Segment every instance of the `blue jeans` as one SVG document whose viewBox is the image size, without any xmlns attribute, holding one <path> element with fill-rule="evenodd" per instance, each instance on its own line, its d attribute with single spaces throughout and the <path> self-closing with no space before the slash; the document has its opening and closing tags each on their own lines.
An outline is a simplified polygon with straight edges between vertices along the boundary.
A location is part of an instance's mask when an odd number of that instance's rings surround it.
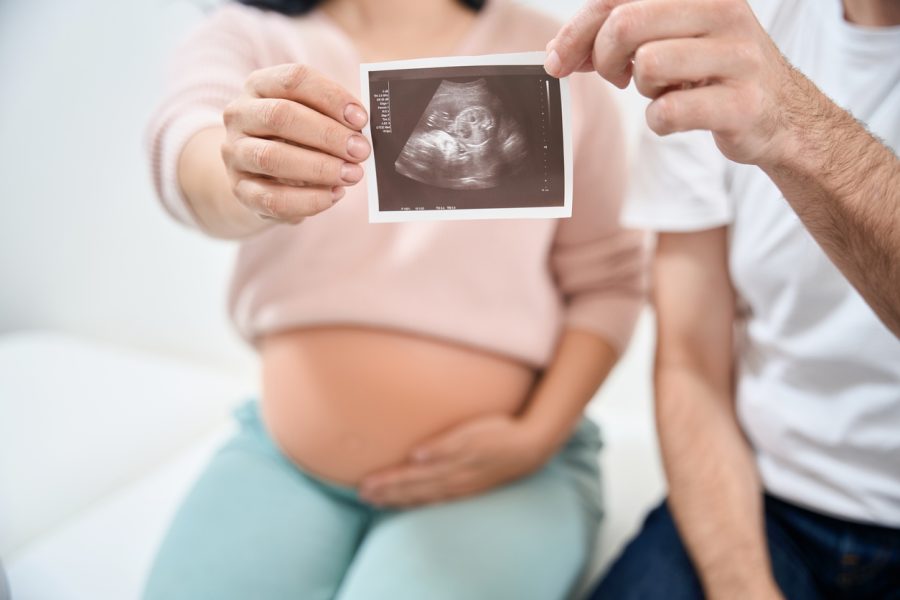
<svg viewBox="0 0 900 600">
<path fill-rule="evenodd" d="M 236 412 L 241 430 L 215 455 L 182 504 L 160 548 L 145 589 L 144 600 L 460 600 L 560 600 L 568 596 L 587 562 L 601 514 L 597 458 L 600 442 L 596 426 L 584 420 L 565 446 L 544 468 L 530 476 L 473 497 L 407 510 L 385 510 L 364 503 L 354 489 L 325 481 L 302 470 L 279 451 L 263 426 L 255 403 L 248 403 Z"/>
<path fill-rule="evenodd" d="M 771 564 L 775 578 L 787 600 L 840 599 L 867 600 L 900 600 L 900 530 L 845 521 L 809 511 L 770 496 L 765 496 L 765 524 Z M 591 596 L 592 600 L 614 599 L 619 600 L 691 600 L 704 598 L 700 582 L 679 535 L 667 505 L 665 501 L 648 515 L 641 531 L 628 545 Z"/>
</svg>

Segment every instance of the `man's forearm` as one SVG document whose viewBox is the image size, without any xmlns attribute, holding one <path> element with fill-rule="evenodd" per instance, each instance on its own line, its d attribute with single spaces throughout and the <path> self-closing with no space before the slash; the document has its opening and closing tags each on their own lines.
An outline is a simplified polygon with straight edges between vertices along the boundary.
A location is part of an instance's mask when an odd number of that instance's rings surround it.
<svg viewBox="0 0 900 600">
<path fill-rule="evenodd" d="M 848 113 L 834 104 L 801 75 L 796 73 L 797 92 L 786 110 L 787 126 L 794 132 L 790 137 L 792 143 L 772 161 L 760 165 L 777 185 L 815 239 L 891 331 L 900 337 L 900 159 Z"/>
<path fill-rule="evenodd" d="M 771 574 L 765 537 L 760 485 L 751 452 L 730 409 L 730 398 L 721 397 L 725 392 L 716 389 L 689 367 L 661 365 L 656 368 L 657 425 L 669 487 L 670 506 L 682 537 L 694 562 L 708 597 L 714 599 L 771 598 L 779 596 Z"/>
</svg>

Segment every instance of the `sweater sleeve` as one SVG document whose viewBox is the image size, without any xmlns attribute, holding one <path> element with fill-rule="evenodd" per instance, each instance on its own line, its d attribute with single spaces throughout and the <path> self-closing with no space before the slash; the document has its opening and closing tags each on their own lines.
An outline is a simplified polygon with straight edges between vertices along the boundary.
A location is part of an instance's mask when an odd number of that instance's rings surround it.
<svg viewBox="0 0 900 600">
<path fill-rule="evenodd" d="M 170 61 L 163 96 L 146 129 L 146 139 L 153 183 L 158 197 L 170 215 L 185 225 L 197 227 L 197 220 L 179 185 L 177 169 L 181 153 L 187 142 L 199 131 L 222 124 L 222 116 L 225 106 L 240 94 L 247 76 L 258 67 L 252 9 L 230 4 L 219 9 L 194 31 L 175 51 Z"/>
<path fill-rule="evenodd" d="M 645 299 L 647 246 L 644 233 L 622 228 L 619 217 L 625 189 L 627 155 L 618 110 L 604 83 L 596 75 L 576 75 L 571 76 L 573 148 L 574 156 L 573 216 L 559 223 L 551 255 L 551 266 L 565 305 L 565 326 L 592 332 L 602 337 L 621 352 L 626 346 Z"/>
</svg>

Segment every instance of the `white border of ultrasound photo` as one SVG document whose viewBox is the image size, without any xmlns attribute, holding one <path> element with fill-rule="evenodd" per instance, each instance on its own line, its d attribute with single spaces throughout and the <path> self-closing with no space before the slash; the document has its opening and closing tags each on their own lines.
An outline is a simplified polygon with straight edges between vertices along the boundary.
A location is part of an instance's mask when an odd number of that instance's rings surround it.
<svg viewBox="0 0 900 600">
<path fill-rule="evenodd" d="M 563 138 L 564 184 L 564 202 L 562 206 L 437 210 L 380 211 L 379 203 L 374 151 L 364 163 L 366 173 L 370 223 L 452 220 L 547 218 L 570 218 L 572 211 L 572 152 L 569 89 L 567 79 L 561 79 L 560 86 Z M 377 63 L 365 63 L 360 65 L 361 101 L 369 109 L 369 72 L 421 68 L 469 66 L 542 65 L 545 59 L 545 52 L 522 53 L 407 60 Z M 369 122 L 362 131 L 371 143 L 372 137 Z"/>
</svg>

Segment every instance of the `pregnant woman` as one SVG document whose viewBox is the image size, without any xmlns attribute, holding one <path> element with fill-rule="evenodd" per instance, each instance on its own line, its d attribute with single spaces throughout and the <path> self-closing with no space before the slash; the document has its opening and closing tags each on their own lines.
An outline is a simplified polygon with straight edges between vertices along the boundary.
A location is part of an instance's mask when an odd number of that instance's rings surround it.
<svg viewBox="0 0 900 600">
<path fill-rule="evenodd" d="M 149 129 L 155 185 L 173 217 L 214 237 L 237 239 L 240 245 L 230 296 L 230 312 L 240 332 L 258 349 L 262 364 L 262 398 L 237 410 L 239 431 L 211 460 L 178 511 L 156 557 L 144 594 L 148 600 L 262 599 L 437 600 L 564 599 L 587 563 L 601 514 L 596 457 L 599 445 L 596 429 L 581 413 L 626 344 L 642 301 L 642 244 L 639 235 L 619 229 L 618 215 L 623 186 L 624 153 L 616 111 L 598 78 L 573 79 L 574 213 L 572 219 L 368 224 L 362 162 L 371 150 L 359 132 L 368 118 L 358 98 L 359 62 L 542 49 L 558 28 L 552 20 L 506 1 L 412 0 L 328 0 L 321 2 L 258 0 L 221 6 L 179 50 L 166 96 Z"/>
</svg>

